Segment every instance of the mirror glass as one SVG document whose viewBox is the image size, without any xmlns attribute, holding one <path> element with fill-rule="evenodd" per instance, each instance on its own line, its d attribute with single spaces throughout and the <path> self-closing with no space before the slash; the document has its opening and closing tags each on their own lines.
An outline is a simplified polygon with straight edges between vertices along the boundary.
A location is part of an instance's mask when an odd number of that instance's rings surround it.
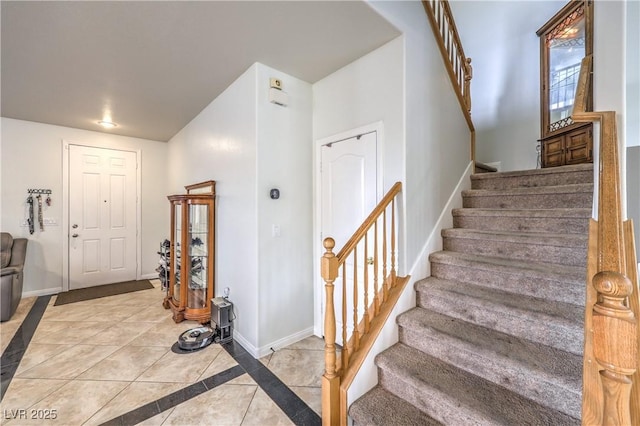
<svg viewBox="0 0 640 426">
<path fill-rule="evenodd" d="M 573 123 L 570 117 L 580 70 L 581 61 L 585 54 L 586 37 L 584 7 L 579 7 L 555 27 L 546 37 L 549 61 L 548 77 L 549 87 L 549 125 L 548 132 L 554 131 Z"/>
</svg>

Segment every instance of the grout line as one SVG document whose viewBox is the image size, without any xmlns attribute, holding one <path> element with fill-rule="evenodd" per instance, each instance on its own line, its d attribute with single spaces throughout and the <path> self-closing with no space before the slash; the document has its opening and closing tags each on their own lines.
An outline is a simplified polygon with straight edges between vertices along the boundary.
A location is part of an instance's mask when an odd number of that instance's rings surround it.
<svg viewBox="0 0 640 426">
<path fill-rule="evenodd" d="M 141 422 L 170 409 L 174 408 L 178 405 L 202 394 L 240 376 L 245 373 L 241 366 L 237 365 L 222 372 L 178 390 L 154 401 L 150 402 L 101 424 L 100 426 L 110 426 L 136 424 Z M 206 384 L 205 381 L 214 383 Z"/>
<path fill-rule="evenodd" d="M 256 396 L 257 392 L 258 386 L 255 387 L 254 393 L 251 399 L 251 400 L 247 406 L 247 407 L 240 423 L 241 426 L 244 422 L 251 406 Z"/>
</svg>

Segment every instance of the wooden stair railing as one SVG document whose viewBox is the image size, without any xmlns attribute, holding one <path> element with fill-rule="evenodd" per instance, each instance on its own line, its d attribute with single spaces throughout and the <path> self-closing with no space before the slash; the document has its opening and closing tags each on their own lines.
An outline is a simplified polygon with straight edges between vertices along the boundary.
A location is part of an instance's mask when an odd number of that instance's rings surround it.
<svg viewBox="0 0 640 426">
<path fill-rule="evenodd" d="M 471 160 L 475 162 L 475 129 L 471 117 L 471 96 L 470 85 L 473 74 L 471 63 L 471 59 L 465 56 L 448 0 L 421 0 L 430 23 L 454 90 L 471 134 L 470 148 L 471 152 Z"/>
<path fill-rule="evenodd" d="M 326 298 L 324 327 L 325 347 L 325 372 L 322 378 L 322 425 L 347 425 L 347 391 L 396 303 L 410 277 L 397 277 L 397 265 L 396 198 L 401 192 L 401 183 L 397 181 L 336 256 L 334 252 L 335 242 L 332 238 L 325 238 L 323 244 L 326 251 L 321 260 L 321 274 L 324 281 Z M 337 285 L 340 289 L 341 335 L 342 344 L 339 362 L 336 343 L 336 303 L 334 299 L 334 290 Z"/>
<path fill-rule="evenodd" d="M 600 144 L 598 194 L 598 220 L 591 219 L 589 231 L 589 261 L 587 271 L 587 286 L 583 380 L 582 425 L 640 425 L 640 377 L 638 351 L 640 344 L 640 301 L 632 220 L 623 221 L 615 111 L 586 112 L 586 94 L 591 78 L 592 56 L 588 55 L 582 62 L 572 117 L 575 122 L 600 122 Z"/>
</svg>

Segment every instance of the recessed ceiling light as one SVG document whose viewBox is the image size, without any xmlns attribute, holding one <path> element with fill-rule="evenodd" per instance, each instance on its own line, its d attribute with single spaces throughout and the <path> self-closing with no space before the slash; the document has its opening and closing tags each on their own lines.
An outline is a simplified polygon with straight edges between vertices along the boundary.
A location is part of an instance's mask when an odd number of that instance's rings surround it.
<svg viewBox="0 0 640 426">
<path fill-rule="evenodd" d="M 109 121 L 102 120 L 97 122 L 100 125 L 105 128 L 112 128 L 117 127 L 117 124 Z"/>
</svg>

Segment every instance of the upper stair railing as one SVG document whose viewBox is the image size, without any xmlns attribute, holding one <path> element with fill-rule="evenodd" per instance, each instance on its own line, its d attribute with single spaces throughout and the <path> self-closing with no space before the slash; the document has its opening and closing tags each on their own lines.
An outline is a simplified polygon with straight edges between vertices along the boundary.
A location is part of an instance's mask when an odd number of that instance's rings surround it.
<svg viewBox="0 0 640 426">
<path fill-rule="evenodd" d="M 470 85 L 473 75 L 471 63 L 471 59 L 465 56 L 448 0 L 421 0 L 432 28 L 449 76 L 471 134 L 471 160 L 475 162 L 475 129 L 471 117 L 471 98 Z"/>
<path fill-rule="evenodd" d="M 347 425 L 347 391 L 408 281 L 409 277 L 397 277 L 397 241 L 396 200 L 401 191 L 401 183 L 397 182 L 389 191 L 336 256 L 334 252 L 335 242 L 332 238 L 325 238 L 323 244 L 326 251 L 321 260 L 321 273 L 324 281 L 326 294 L 324 331 L 325 341 L 325 372 L 322 378 L 322 425 Z M 336 305 L 341 314 L 338 328 L 336 315 Z M 337 339 L 341 342 L 341 349 L 338 360 Z M 339 327 L 341 335 L 336 336 Z"/>
<path fill-rule="evenodd" d="M 583 58 L 572 118 L 576 122 L 600 122 L 600 141 L 597 220 L 591 219 L 589 231 L 589 261 L 587 271 L 587 291 L 585 321 L 585 337 L 583 381 L 582 425 L 640 425 L 640 377 L 638 351 L 640 344 L 640 301 L 632 220 L 623 221 L 616 121 L 616 111 L 586 112 L 586 94 L 591 80 L 592 55 Z"/>
</svg>

